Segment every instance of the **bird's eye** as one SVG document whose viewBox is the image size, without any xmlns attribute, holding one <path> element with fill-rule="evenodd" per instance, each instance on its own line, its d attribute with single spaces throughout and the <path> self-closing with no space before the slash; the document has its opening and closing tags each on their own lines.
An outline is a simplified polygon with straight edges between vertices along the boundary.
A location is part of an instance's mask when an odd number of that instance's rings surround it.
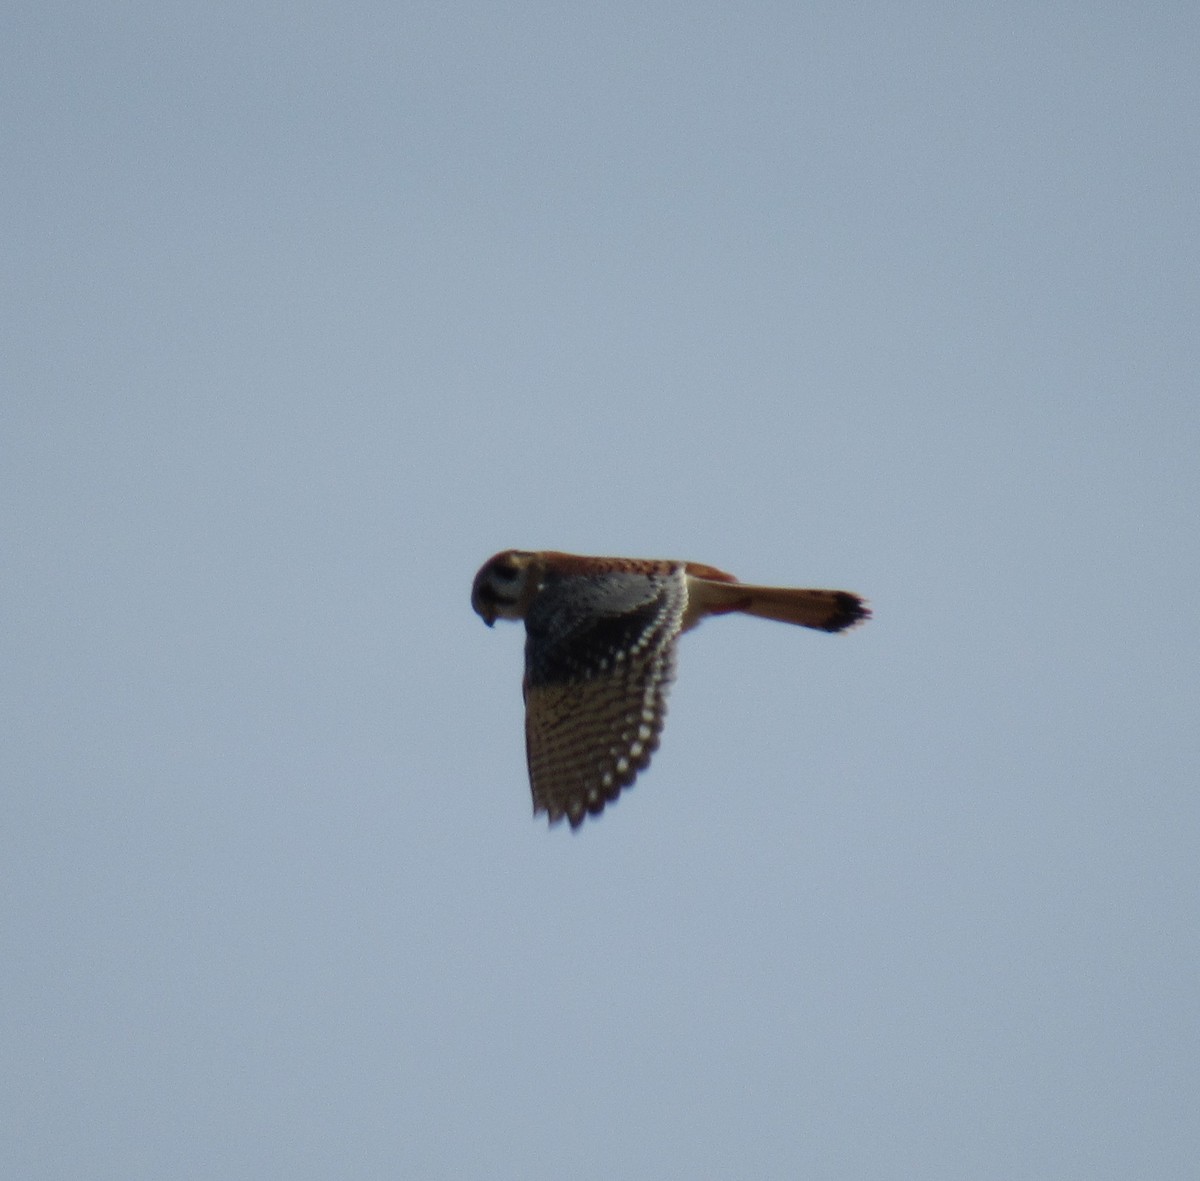
<svg viewBox="0 0 1200 1181">
<path fill-rule="evenodd" d="M 496 579 L 502 582 L 511 582 L 516 580 L 518 576 L 518 571 L 516 567 L 505 562 L 495 564 L 492 568 L 492 572 Z"/>
</svg>

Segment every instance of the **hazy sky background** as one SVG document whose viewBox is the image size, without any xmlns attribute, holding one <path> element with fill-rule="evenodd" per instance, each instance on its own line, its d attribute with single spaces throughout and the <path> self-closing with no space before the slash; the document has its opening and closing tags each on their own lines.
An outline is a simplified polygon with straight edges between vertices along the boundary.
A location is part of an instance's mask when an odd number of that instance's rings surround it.
<svg viewBox="0 0 1200 1181">
<path fill-rule="evenodd" d="M 0 21 L 3 244 L 0 445 L 3 739 L 0 743 L 0 1175 L 30 1179 L 811 1177 L 830 1180 L 1191 1177 L 1200 1153 L 1200 622 L 1200 83 L 1200 10 L 1193 4 L 272 4 L 240 3 L 13 4 Z M 578 834 L 531 819 L 523 753 L 520 628 L 484 629 L 467 602 L 475 568 L 506 546 L 699 559 L 757 581 L 848 587 L 870 597 L 878 618 L 838 638 L 737 618 L 686 636 L 663 749 L 632 791 Z"/>
</svg>

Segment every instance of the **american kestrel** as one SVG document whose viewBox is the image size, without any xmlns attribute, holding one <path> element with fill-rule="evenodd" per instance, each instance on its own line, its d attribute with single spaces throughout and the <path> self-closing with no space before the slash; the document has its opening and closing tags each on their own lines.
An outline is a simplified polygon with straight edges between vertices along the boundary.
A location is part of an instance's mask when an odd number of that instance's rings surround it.
<svg viewBox="0 0 1200 1181">
<path fill-rule="evenodd" d="M 835 633 L 871 616 L 862 598 L 846 591 L 752 586 L 708 565 L 668 560 L 587 557 L 551 551 L 535 552 L 508 550 L 488 559 L 473 581 L 472 606 L 490 628 L 497 618 L 526 620 L 524 692 L 527 760 L 535 813 L 546 812 L 551 825 L 566 816 L 576 829 L 588 813 L 598 814 L 649 764 L 664 725 L 668 687 L 674 678 L 676 639 L 707 616 L 738 612 Z"/>
</svg>

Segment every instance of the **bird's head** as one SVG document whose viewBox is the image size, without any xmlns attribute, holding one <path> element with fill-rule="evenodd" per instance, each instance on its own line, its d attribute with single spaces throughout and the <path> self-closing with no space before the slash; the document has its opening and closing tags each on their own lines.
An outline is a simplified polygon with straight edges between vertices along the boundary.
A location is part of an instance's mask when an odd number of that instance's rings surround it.
<svg viewBox="0 0 1200 1181">
<path fill-rule="evenodd" d="M 538 554 L 519 550 L 508 550 L 495 555 L 486 562 L 475 577 L 471 598 L 472 606 L 488 626 L 492 626 L 497 618 L 520 619 L 524 617 L 527 609 L 541 582 L 541 572 Z"/>
</svg>

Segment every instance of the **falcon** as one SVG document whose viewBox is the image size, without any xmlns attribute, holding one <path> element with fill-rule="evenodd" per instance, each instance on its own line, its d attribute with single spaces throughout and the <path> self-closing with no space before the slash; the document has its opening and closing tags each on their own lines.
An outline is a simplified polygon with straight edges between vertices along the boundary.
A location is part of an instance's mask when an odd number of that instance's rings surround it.
<svg viewBox="0 0 1200 1181">
<path fill-rule="evenodd" d="M 713 567 L 685 561 L 580 556 L 553 551 L 506 550 L 487 560 L 474 579 L 471 604 L 489 627 L 499 618 L 526 622 L 524 692 L 527 761 L 535 814 L 546 812 L 551 825 L 566 817 L 573 829 L 600 812 L 649 765 L 665 721 L 667 691 L 675 676 L 677 639 L 708 616 L 740 613 L 828 632 L 840 632 L 871 616 L 863 599 L 848 591 L 755 586 Z"/>
</svg>

